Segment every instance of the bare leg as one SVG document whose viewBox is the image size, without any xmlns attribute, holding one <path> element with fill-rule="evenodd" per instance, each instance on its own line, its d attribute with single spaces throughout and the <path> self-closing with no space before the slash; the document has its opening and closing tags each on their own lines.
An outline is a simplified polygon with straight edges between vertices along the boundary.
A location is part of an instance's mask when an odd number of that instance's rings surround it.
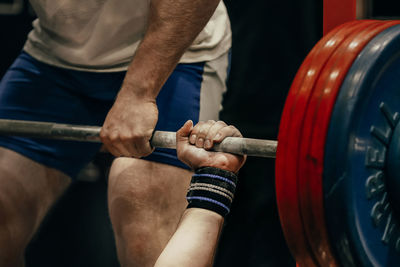
<svg viewBox="0 0 400 267">
<path fill-rule="evenodd" d="M 115 234 L 118 254 L 121 265 L 125 267 L 138 266 L 144 267 L 153 265 L 175 230 L 187 203 L 185 197 L 190 182 L 191 172 L 172 166 L 138 159 L 120 158 L 114 161 L 110 174 L 108 198 L 110 215 Z"/>
<path fill-rule="evenodd" d="M 23 257 L 25 249 L 30 240 L 39 226 L 43 218 L 49 209 L 70 183 L 70 179 L 64 174 L 56 170 L 45 167 L 15 152 L 0 147 L 0 254 L 0 266 L 16 267 L 23 266 Z"/>
</svg>

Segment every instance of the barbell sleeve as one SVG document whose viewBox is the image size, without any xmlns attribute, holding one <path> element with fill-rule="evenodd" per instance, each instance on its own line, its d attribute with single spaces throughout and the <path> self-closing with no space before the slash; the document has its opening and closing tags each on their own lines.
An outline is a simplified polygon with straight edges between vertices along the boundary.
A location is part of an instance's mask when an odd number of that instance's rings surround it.
<svg viewBox="0 0 400 267">
<path fill-rule="evenodd" d="M 64 124 L 48 122 L 44 122 L 17 120 L 0 119 L 0 135 L 27 137 L 75 141 L 90 142 L 101 142 L 99 135 L 101 127 L 95 126 L 91 126 Z M 276 155 L 277 141 L 257 139 L 233 137 L 227 137 L 220 143 L 214 145 L 212 151 L 224 152 L 259 157 L 275 158 Z M 151 140 L 152 147 L 176 149 L 176 132 L 155 131 Z"/>
</svg>

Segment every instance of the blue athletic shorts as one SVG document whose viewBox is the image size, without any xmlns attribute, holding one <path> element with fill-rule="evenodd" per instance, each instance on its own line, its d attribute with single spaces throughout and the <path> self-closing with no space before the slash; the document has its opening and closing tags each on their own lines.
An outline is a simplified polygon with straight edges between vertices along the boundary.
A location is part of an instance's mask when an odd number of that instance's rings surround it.
<svg viewBox="0 0 400 267">
<path fill-rule="evenodd" d="M 50 66 L 38 61 L 23 51 L 4 76 L 0 84 L 0 118 L 23 120 L 38 121 L 101 126 L 121 86 L 125 72 L 99 73 L 78 71 Z M 204 63 L 194 63 L 192 64 L 179 64 L 162 89 L 157 99 L 157 103 L 159 110 L 159 118 L 156 129 L 166 131 L 177 131 L 189 118 L 196 123 L 199 119 L 200 101 L 200 91 L 203 78 Z M 0 140 L 0 146 L 6 147 L 49 167 L 55 168 L 74 178 L 85 165 L 90 162 L 102 144 L 79 142 L 50 140 L 2 136 Z M 177 159 L 176 151 L 172 149 L 156 149 L 152 154 L 144 159 L 168 164 L 184 168 L 189 168 Z"/>
</svg>

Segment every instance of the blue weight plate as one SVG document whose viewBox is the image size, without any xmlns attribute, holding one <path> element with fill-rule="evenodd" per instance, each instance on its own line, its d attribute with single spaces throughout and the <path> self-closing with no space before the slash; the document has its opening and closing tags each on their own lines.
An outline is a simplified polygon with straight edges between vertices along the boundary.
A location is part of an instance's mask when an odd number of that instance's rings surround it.
<svg viewBox="0 0 400 267">
<path fill-rule="evenodd" d="M 329 126 L 325 149 L 323 177 L 324 206 L 328 232 L 335 253 L 343 266 L 400 266 L 400 215 L 398 211 L 400 207 L 400 164 L 396 163 L 400 160 L 400 91 L 400 24 L 385 30 L 370 41 L 353 63 L 345 78 L 336 101 Z"/>
</svg>

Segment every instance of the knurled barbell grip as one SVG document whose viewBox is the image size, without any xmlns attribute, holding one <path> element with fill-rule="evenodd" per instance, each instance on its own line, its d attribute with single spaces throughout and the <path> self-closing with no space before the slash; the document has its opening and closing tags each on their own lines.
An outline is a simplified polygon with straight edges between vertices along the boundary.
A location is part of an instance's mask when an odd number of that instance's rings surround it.
<svg viewBox="0 0 400 267">
<path fill-rule="evenodd" d="M 0 119 L 0 135 L 33 137 L 51 139 L 92 142 L 100 142 L 99 135 L 101 128 L 97 126 L 86 126 L 45 122 L 30 121 L 14 120 Z M 262 157 L 275 158 L 276 155 L 277 141 L 256 139 L 232 137 L 227 137 L 219 144 L 214 145 L 213 151 L 217 151 L 226 152 L 251 156 Z M 162 148 L 169 148 L 176 149 L 176 132 L 155 131 L 151 142 L 152 146 Z"/>
<path fill-rule="evenodd" d="M 20 120 L 16 120 L 0 119 L 0 135 L 31 137 L 48 139 L 67 140 L 77 141 L 92 142 L 100 142 L 99 134 L 101 128 L 97 126 L 83 126 L 77 125 L 63 124 L 48 122 L 28 121 Z"/>
<path fill-rule="evenodd" d="M 220 144 L 215 144 L 212 150 L 214 151 L 227 152 L 236 154 L 260 157 L 275 158 L 276 155 L 277 141 L 257 139 L 234 137 L 227 137 Z M 172 132 L 156 131 L 153 136 L 151 143 L 154 147 L 171 148 L 176 149 L 176 133 Z"/>
</svg>

